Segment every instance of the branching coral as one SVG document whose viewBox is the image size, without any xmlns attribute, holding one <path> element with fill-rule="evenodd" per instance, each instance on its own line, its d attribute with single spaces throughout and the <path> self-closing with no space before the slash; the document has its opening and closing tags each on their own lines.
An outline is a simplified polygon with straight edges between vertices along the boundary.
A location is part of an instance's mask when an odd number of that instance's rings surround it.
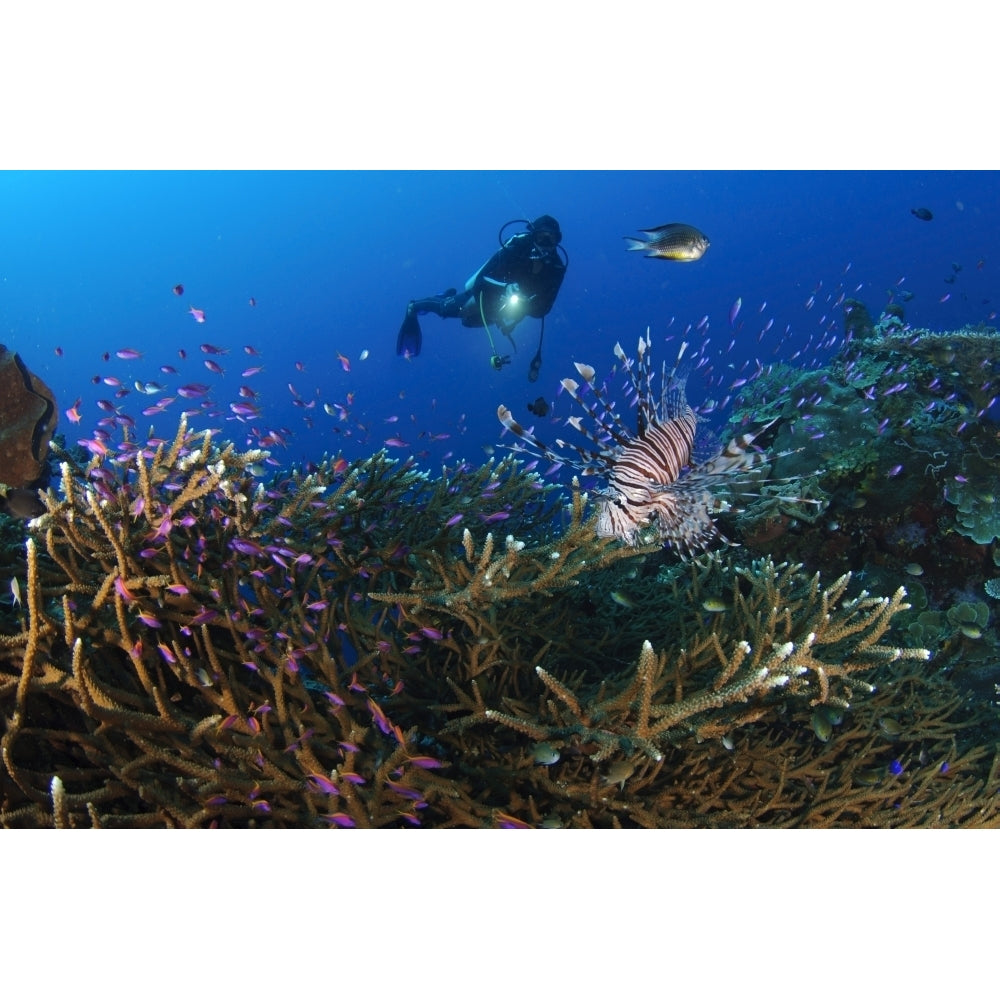
<svg viewBox="0 0 1000 1000">
<path fill-rule="evenodd" d="M 496 603 L 507 603 L 532 596 L 546 596 L 577 583 L 580 576 L 642 553 L 656 551 L 659 546 L 651 545 L 630 550 L 614 545 L 610 539 L 595 537 L 596 516 L 587 520 L 578 480 L 574 478 L 569 524 L 558 539 L 527 547 L 525 542 L 507 535 L 502 552 L 496 553 L 493 535 L 488 532 L 478 554 L 472 533 L 466 527 L 461 538 L 465 560 L 452 558 L 433 550 L 427 551 L 427 564 L 418 565 L 415 578 L 406 593 L 372 593 L 373 599 L 396 603 L 406 609 L 441 605 L 470 624 L 477 611 Z"/>
<path fill-rule="evenodd" d="M 719 592 L 728 585 L 730 609 L 690 629 L 678 646 L 657 654 L 649 640 L 644 642 L 633 673 L 600 681 L 585 702 L 539 666 L 537 674 L 549 692 L 542 718 L 529 719 L 498 711 L 484 711 L 483 717 L 541 740 L 574 740 L 599 746 L 591 759 L 602 760 L 617 750 L 637 749 L 658 761 L 665 746 L 688 734 L 700 739 L 724 735 L 732 729 L 762 717 L 775 705 L 773 695 L 807 700 L 810 705 L 827 704 L 848 708 L 856 690 L 871 691 L 871 684 L 854 676 L 879 664 L 906 659 L 927 660 L 929 651 L 881 644 L 895 614 L 906 607 L 902 587 L 891 599 L 862 596 L 844 600 L 849 574 L 821 590 L 818 575 L 806 580 L 795 566 L 776 566 L 769 560 L 759 560 L 746 569 L 732 563 L 712 556 L 695 569 L 691 592 Z"/>
<path fill-rule="evenodd" d="M 377 493 L 383 462 L 354 468 L 319 507 L 316 499 L 328 489 L 323 472 L 300 481 L 293 492 L 258 488 L 251 499 L 247 468 L 262 456 L 212 447 L 210 435 L 189 435 L 183 423 L 172 445 L 148 454 L 134 448 L 115 470 L 95 460 L 83 473 L 63 464 L 62 497 L 49 491 L 46 514 L 32 525 L 48 549 L 45 564 L 30 538 L 26 558 L 28 620 L 22 633 L 4 637 L 0 690 L 15 706 L 1 743 L 5 768 L 3 821 L 42 822 L 49 807 L 53 773 L 61 780 L 60 811 L 76 823 L 198 825 L 216 821 L 382 825 L 412 814 L 423 778 L 436 764 L 379 707 L 377 687 L 350 686 L 339 614 L 352 600 L 336 601 L 335 583 L 355 579 L 367 545 L 334 546 L 335 560 L 311 554 L 325 539 L 316 529 L 357 519 L 362 505 L 352 493 L 369 470 Z M 397 489 L 411 485 L 403 470 Z"/>
<path fill-rule="evenodd" d="M 432 479 L 382 452 L 354 465 L 328 458 L 312 472 L 262 484 L 253 475 L 261 453 L 242 453 L 181 425 L 173 442 L 126 446 L 79 469 L 68 459 L 14 571 L 22 587 L 13 630 L 0 637 L 0 825 L 119 826 L 365 826 L 628 825 L 841 822 L 995 823 L 996 771 L 974 743 L 957 744 L 968 726 L 988 724 L 946 686 L 893 673 L 923 652 L 893 645 L 889 631 L 905 595 L 848 597 L 846 576 L 827 586 L 795 567 L 712 556 L 654 577 L 659 557 L 595 537 L 584 494 L 575 490 L 569 506 L 513 459 Z M 949 774 L 923 780 L 914 743 Z M 853 776 L 862 765 L 883 775 L 858 798 Z M 825 743 L 809 723 L 818 703 L 828 714 Z M 918 785 L 921 813 L 892 807 Z M 891 711 L 907 725 L 888 736 L 877 721 Z M 627 586 L 634 599 L 616 605 L 606 596 Z M 885 767 L 898 756 L 906 773 L 885 778 Z M 509 538 L 500 546 L 493 535 L 501 521 Z"/>
</svg>

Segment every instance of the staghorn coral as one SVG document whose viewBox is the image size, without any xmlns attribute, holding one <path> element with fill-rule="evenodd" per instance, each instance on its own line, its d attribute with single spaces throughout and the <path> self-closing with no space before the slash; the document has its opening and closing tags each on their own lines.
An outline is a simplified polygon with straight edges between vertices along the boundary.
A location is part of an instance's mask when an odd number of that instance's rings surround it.
<svg viewBox="0 0 1000 1000">
<path fill-rule="evenodd" d="M 43 822 L 54 771 L 62 783 L 61 803 L 75 823 L 196 825 L 221 821 L 372 825 L 396 822 L 422 798 L 412 785 L 438 762 L 417 752 L 377 704 L 378 685 L 350 687 L 349 666 L 361 666 L 356 650 L 371 631 L 368 615 L 350 615 L 359 590 L 406 555 L 398 539 L 379 550 L 388 504 L 374 509 L 370 524 L 364 505 L 390 494 L 397 505 L 421 478 L 378 455 L 350 471 L 322 503 L 334 462 L 286 490 L 253 487 L 246 469 L 263 456 L 213 446 L 210 434 L 189 435 L 183 422 L 171 446 L 123 449 L 116 468 L 96 458 L 85 471 L 62 464 L 62 496 L 49 490 L 46 514 L 31 525 L 47 551 L 43 561 L 34 538 L 27 544 L 27 613 L 20 633 L 3 637 L 0 694 L 13 699 L 12 720 L 3 735 L 4 822 Z M 369 777 L 357 775 L 363 758 Z"/>
<path fill-rule="evenodd" d="M 680 645 L 657 654 L 649 640 L 645 641 L 632 674 L 602 680 L 586 703 L 540 666 L 535 669 L 552 697 L 545 698 L 546 714 L 537 720 L 487 709 L 482 716 L 540 740 L 573 740 L 598 744 L 592 760 L 602 760 L 615 751 L 634 747 L 653 760 L 661 759 L 664 746 L 691 734 L 698 739 L 724 735 L 734 728 L 763 717 L 779 692 L 782 699 L 806 699 L 810 705 L 829 704 L 849 708 L 856 691 L 870 692 L 872 685 L 854 676 L 879 664 L 906 659 L 927 660 L 928 650 L 880 644 L 895 614 L 906 607 L 903 587 L 890 598 L 858 597 L 844 600 L 849 573 L 822 590 L 818 574 L 809 579 L 800 574 L 801 566 L 777 566 L 765 558 L 744 568 L 715 556 L 700 561 L 691 582 L 690 594 L 728 592 L 729 608 L 710 619 L 681 630 Z"/>
<path fill-rule="evenodd" d="M 131 443 L 80 468 L 67 459 L 14 573 L 21 582 L 22 605 L 11 609 L 16 626 L 0 638 L 0 824 L 7 826 L 357 826 L 995 824 L 997 771 L 984 751 L 994 720 L 975 710 L 942 678 L 901 671 L 919 651 L 893 646 L 889 631 L 903 598 L 848 597 L 846 577 L 826 587 L 795 567 L 712 557 L 653 576 L 663 559 L 595 537 L 585 495 L 576 490 L 569 508 L 513 459 L 475 469 L 460 467 L 435 480 L 380 453 L 354 465 L 327 458 L 312 473 L 261 484 L 249 470 L 260 458 L 181 427 L 172 443 Z M 811 722 L 817 701 L 838 714 L 824 743 Z M 512 535 L 501 551 L 489 534 L 501 520 Z M 628 609 L 607 600 L 626 586 L 635 597 Z"/>
<path fill-rule="evenodd" d="M 399 604 L 400 608 L 413 609 L 441 605 L 470 624 L 478 610 L 495 603 L 506 603 L 531 596 L 545 596 L 577 583 L 581 574 L 590 573 L 640 553 L 657 551 L 658 545 L 649 545 L 630 550 L 613 545 L 609 537 L 595 537 L 595 519 L 585 519 L 584 496 L 574 476 L 569 524 L 559 538 L 530 548 L 512 535 L 506 535 L 503 552 L 496 553 L 492 532 L 487 534 L 477 555 L 474 536 L 465 528 L 461 539 L 465 560 L 444 557 L 440 552 L 428 551 L 426 565 L 419 567 L 406 593 L 371 593 L 372 599 Z"/>
</svg>

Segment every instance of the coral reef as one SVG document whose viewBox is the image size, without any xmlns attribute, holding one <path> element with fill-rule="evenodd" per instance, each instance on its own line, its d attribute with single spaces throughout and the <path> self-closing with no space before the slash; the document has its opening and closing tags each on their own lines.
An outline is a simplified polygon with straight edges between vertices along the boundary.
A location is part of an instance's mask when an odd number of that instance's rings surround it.
<svg viewBox="0 0 1000 1000">
<path fill-rule="evenodd" d="M 597 536 L 590 498 L 575 484 L 569 501 L 512 457 L 474 469 L 463 465 L 435 479 L 381 452 L 360 463 L 326 457 L 313 472 L 266 483 L 254 478 L 262 452 L 242 452 L 181 424 L 172 442 L 132 442 L 80 466 L 64 453 L 58 489 L 51 489 L 23 547 L 0 552 L 3 576 L 20 581 L 0 639 L 0 824 L 7 826 L 327 826 L 1000 825 L 994 714 L 969 700 L 893 628 L 908 609 L 902 588 L 883 598 L 857 590 L 849 572 L 832 579 L 738 549 L 677 565 L 655 545 L 634 549 Z"/>
<path fill-rule="evenodd" d="M 773 449 L 796 452 L 775 462 L 776 475 L 804 474 L 811 457 L 819 468 L 806 485 L 823 504 L 818 520 L 764 499 L 747 507 L 727 532 L 753 550 L 830 574 L 849 571 L 875 593 L 907 581 L 913 607 L 899 616 L 912 641 L 932 650 L 937 668 L 947 673 L 973 698 L 987 704 L 996 696 L 995 662 L 1000 646 L 996 617 L 985 604 L 959 612 L 959 605 L 980 602 L 988 579 L 995 576 L 1000 554 L 1000 512 L 995 484 L 1000 480 L 1000 413 L 996 383 L 1000 372 L 997 331 L 985 327 L 938 333 L 907 328 L 898 308 L 867 328 L 865 323 L 830 364 L 805 372 L 776 365 L 747 387 L 731 418 L 734 427 L 763 413 L 776 420 Z"/>
</svg>

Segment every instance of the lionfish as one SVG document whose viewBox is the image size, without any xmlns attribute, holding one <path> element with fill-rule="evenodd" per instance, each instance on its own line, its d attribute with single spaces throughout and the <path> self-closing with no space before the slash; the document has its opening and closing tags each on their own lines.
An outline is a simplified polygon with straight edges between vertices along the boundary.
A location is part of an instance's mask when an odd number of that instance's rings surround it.
<svg viewBox="0 0 1000 1000">
<path fill-rule="evenodd" d="M 580 383 L 568 377 L 560 384 L 593 422 L 597 430 L 588 430 L 580 416 L 570 416 L 567 422 L 591 442 L 593 449 L 556 439 L 557 448 L 573 449 L 577 458 L 558 454 L 515 420 L 509 408 L 501 404 L 497 411 L 500 422 L 524 443 L 511 449 L 575 468 L 581 476 L 600 476 L 607 485 L 595 494 L 598 508 L 597 535 L 617 538 L 633 547 L 657 540 L 677 548 L 682 555 L 693 555 L 717 541 L 726 541 L 713 520 L 712 513 L 730 508 L 710 490 L 775 458 L 754 447 L 754 442 L 774 421 L 734 438 L 725 448 L 713 435 L 695 435 L 700 420 L 685 398 L 686 376 L 677 374 L 688 343 L 681 344 L 676 363 L 669 373 L 663 365 L 658 399 L 655 393 L 650 363 L 651 345 L 648 331 L 645 339 L 639 338 L 637 363 L 628 358 L 618 343 L 613 351 L 625 370 L 637 400 L 637 429 L 632 434 L 615 410 L 615 404 L 595 382 L 595 369 L 588 364 L 574 363 L 595 402 L 591 406 L 582 396 Z"/>
</svg>

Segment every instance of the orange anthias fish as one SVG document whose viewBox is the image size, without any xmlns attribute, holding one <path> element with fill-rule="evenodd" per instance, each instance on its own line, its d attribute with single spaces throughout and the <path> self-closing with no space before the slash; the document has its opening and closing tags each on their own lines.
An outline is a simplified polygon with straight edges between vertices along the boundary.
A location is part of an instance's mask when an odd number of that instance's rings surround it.
<svg viewBox="0 0 1000 1000">
<path fill-rule="evenodd" d="M 191 306 L 188 311 L 190 315 L 192 315 L 196 322 L 201 323 L 205 323 L 205 311 Z"/>
<path fill-rule="evenodd" d="M 342 367 L 345 372 L 350 372 L 351 368 L 350 361 L 347 357 L 337 352 L 337 357 L 341 363 Z"/>
</svg>

